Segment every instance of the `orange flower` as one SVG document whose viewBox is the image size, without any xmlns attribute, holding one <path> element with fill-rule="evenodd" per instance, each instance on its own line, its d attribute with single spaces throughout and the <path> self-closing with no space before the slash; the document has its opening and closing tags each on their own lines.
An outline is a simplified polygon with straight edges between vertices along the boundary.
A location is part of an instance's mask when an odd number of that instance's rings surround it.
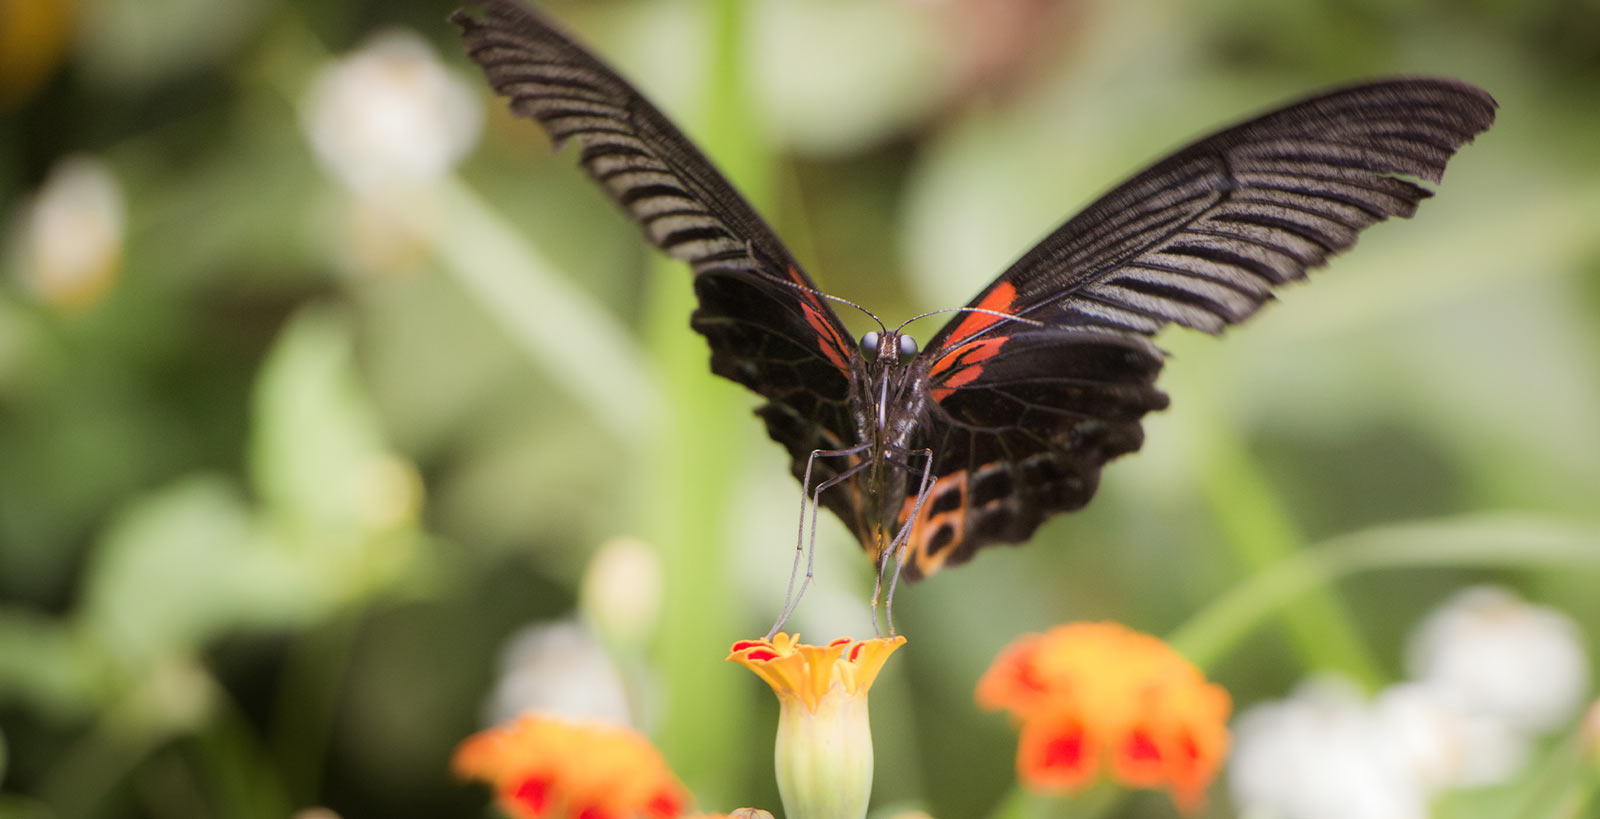
<svg viewBox="0 0 1600 819">
<path fill-rule="evenodd" d="M 799 644 L 798 635 L 778 634 L 772 639 L 735 642 L 727 659 L 744 665 L 768 683 L 779 697 L 781 709 L 775 752 L 775 764 L 779 789 L 788 819 L 851 819 L 865 816 L 871 789 L 873 756 L 866 695 L 887 658 L 906 640 L 903 636 L 855 642 L 843 637 L 823 646 Z"/>
<path fill-rule="evenodd" d="M 656 749 L 637 733 L 621 727 L 574 723 L 532 713 L 506 725 L 479 732 L 458 745 L 452 765 L 457 776 L 486 782 L 494 789 L 500 809 L 515 819 L 671 819 L 682 815 L 689 798 Z"/>
<path fill-rule="evenodd" d="M 1024 636 L 1003 651 L 977 685 L 977 701 L 984 708 L 1010 711 L 1021 723 L 1018 759 L 1019 776 L 1026 785 L 1044 791 L 1069 791 L 1091 783 L 1105 764 L 1114 780 L 1133 787 L 1167 787 L 1180 807 L 1193 808 L 1219 769 L 1228 747 L 1227 718 L 1231 703 L 1225 690 L 1208 682 L 1196 668 L 1160 640 L 1114 623 L 1075 623 L 1055 628 L 1046 634 Z"/>
</svg>

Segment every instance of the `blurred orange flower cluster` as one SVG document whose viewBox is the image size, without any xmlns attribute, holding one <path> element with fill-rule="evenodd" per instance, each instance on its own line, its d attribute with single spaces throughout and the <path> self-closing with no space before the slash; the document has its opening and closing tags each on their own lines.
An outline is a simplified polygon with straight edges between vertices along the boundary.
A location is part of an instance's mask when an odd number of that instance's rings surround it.
<svg viewBox="0 0 1600 819">
<path fill-rule="evenodd" d="M 1019 777 L 1028 787 L 1049 791 L 1070 791 L 1090 784 L 1105 765 L 1114 780 L 1132 787 L 1165 787 L 1182 809 L 1195 807 L 1220 767 L 1230 742 L 1226 724 L 1231 699 L 1221 687 L 1207 682 L 1199 670 L 1163 642 L 1114 623 L 1073 623 L 1015 641 L 1001 653 L 979 682 L 976 696 L 981 707 L 1011 712 L 1021 724 L 1018 758 Z"/>
<path fill-rule="evenodd" d="M 454 754 L 453 769 L 459 777 L 487 782 L 494 789 L 500 808 L 513 819 L 672 819 L 683 814 L 689 795 L 657 751 L 643 736 L 622 727 L 572 723 L 537 714 L 525 716 L 510 724 L 482 731 L 463 742 Z"/>
</svg>

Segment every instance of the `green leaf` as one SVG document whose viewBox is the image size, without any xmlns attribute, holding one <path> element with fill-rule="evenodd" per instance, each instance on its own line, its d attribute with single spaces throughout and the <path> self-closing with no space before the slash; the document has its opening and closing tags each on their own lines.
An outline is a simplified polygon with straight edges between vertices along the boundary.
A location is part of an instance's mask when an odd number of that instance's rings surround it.
<svg viewBox="0 0 1600 819">
<path fill-rule="evenodd" d="M 219 477 L 194 477 L 130 503 L 111 523 L 90 565 L 81 618 L 87 635 L 126 673 L 136 673 L 166 655 L 188 652 L 216 635 L 243 624 L 278 625 L 302 621 L 306 610 L 298 567 L 278 550 L 263 543 L 250 511 L 232 484 Z"/>
<path fill-rule="evenodd" d="M 95 665 L 93 653 L 83 650 L 84 646 L 67 625 L 23 610 L 0 608 L 0 702 L 25 702 L 32 708 L 59 716 L 83 712 L 95 702 Z M 4 768 L 3 736 L 0 736 L 0 775 Z"/>
</svg>

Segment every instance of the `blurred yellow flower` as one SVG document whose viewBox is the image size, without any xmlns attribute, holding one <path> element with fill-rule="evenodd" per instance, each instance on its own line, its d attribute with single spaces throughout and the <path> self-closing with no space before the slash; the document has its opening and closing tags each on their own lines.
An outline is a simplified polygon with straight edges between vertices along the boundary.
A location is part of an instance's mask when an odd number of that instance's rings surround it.
<svg viewBox="0 0 1600 819">
<path fill-rule="evenodd" d="M 781 633 L 770 639 L 735 642 L 726 660 L 744 665 L 770 685 L 780 700 L 780 717 L 775 750 L 776 775 L 787 819 L 848 819 L 865 816 L 870 795 L 873 770 L 873 755 L 866 696 L 888 656 L 906 642 L 904 636 L 861 641 L 839 638 L 823 646 L 800 644 L 797 636 Z"/>
<path fill-rule="evenodd" d="M 509 724 L 479 732 L 460 744 L 455 752 L 452 767 L 458 777 L 486 782 L 494 789 L 499 807 L 514 819 L 671 819 L 683 815 L 689 796 L 655 748 L 645 738 L 626 728 L 569 722 L 532 713 Z"/>
<path fill-rule="evenodd" d="M 1106 767 L 1113 779 L 1131 787 L 1165 787 L 1185 810 L 1197 805 L 1225 757 L 1229 742 L 1226 723 L 1231 698 L 1164 642 L 1114 623 L 1073 623 L 1019 639 L 1004 650 L 977 684 L 977 701 L 984 708 L 1010 711 L 1022 724 L 1018 755 L 1018 775 L 1028 787 L 1046 791 L 1068 791 L 1088 785 Z"/>
<path fill-rule="evenodd" d="M 10 108 L 28 99 L 54 72 L 64 58 L 75 28 L 78 4 L 73 0 L 0 0 L 0 109 Z"/>
</svg>

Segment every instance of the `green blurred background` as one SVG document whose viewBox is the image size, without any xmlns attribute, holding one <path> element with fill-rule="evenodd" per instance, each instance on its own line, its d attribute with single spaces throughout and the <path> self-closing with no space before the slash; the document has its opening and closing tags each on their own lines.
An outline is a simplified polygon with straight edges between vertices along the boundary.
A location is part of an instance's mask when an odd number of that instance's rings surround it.
<svg viewBox="0 0 1600 819">
<path fill-rule="evenodd" d="M 321 804 L 345 816 L 480 815 L 484 794 L 449 779 L 452 746 L 482 724 L 507 638 L 527 625 L 578 616 L 625 687 L 628 709 L 708 809 L 778 805 L 769 765 L 776 706 L 757 680 L 721 660 L 730 642 L 765 632 L 787 582 L 798 495 L 782 454 L 749 415 L 756 399 L 707 372 L 686 271 L 649 253 L 633 228 L 531 124 L 511 119 L 462 55 L 444 3 L 431 0 L 0 0 L 0 817 L 276 817 Z M 1479 83 L 1501 101 L 1498 124 L 1461 153 L 1415 220 L 1374 227 L 1355 249 L 1222 341 L 1176 330 L 1162 336 L 1173 409 L 1148 419 L 1145 452 L 1111 466 L 1090 510 L 1049 522 L 1026 549 L 996 549 L 898 595 L 896 622 L 911 640 L 874 691 L 879 806 L 923 806 L 940 818 L 988 815 L 1011 789 L 1014 736 L 1002 717 L 975 711 L 972 683 L 1011 637 L 1072 619 L 1114 619 L 1174 639 L 1242 704 L 1283 694 L 1311 670 L 1338 670 L 1372 689 L 1400 677 L 1408 628 L 1456 587 L 1492 578 L 1573 616 L 1600 651 L 1600 4 L 1593 0 L 1123 1 L 975 0 L 550 0 L 544 7 L 618 66 L 704 145 L 828 291 L 867 304 L 888 320 L 963 303 L 1016 255 L 1100 191 L 1189 138 L 1316 87 L 1378 73 L 1437 73 Z M 352 143 L 342 167 L 307 134 L 353 134 L 362 95 L 321 97 L 336 61 L 373 47 L 400 58 L 399 73 L 444 63 L 443 116 L 405 121 L 401 148 Z M 870 566 L 831 518 L 818 545 L 819 580 L 789 625 L 811 639 L 869 635 Z M 57 243 L 91 262 L 63 273 L 30 236 L 42 190 L 69 177 L 92 193 Z M 439 144 L 438 158 L 397 187 L 373 186 L 347 159 Z M 1163 797 L 1142 796 L 1088 812 L 1169 816 Z M 590 570 L 598 546 L 622 535 L 623 572 Z M 1504 792 L 1537 786 L 1539 765 Z"/>
</svg>

